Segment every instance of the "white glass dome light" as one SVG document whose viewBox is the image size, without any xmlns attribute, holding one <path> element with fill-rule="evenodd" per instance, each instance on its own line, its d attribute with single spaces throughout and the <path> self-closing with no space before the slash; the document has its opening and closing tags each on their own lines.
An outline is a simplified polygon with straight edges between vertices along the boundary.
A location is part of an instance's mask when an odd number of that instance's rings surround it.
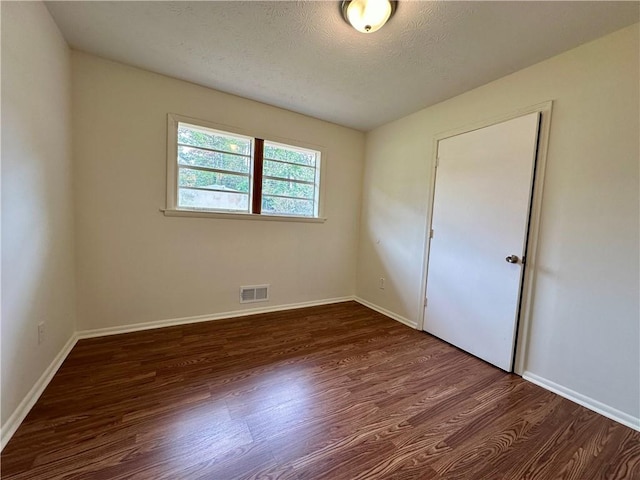
<svg viewBox="0 0 640 480">
<path fill-rule="evenodd" d="M 343 0 L 341 8 L 344 19 L 358 31 L 364 33 L 372 33 L 380 29 L 389 19 L 394 14 L 396 7 L 396 1 L 386 0 Z"/>
</svg>

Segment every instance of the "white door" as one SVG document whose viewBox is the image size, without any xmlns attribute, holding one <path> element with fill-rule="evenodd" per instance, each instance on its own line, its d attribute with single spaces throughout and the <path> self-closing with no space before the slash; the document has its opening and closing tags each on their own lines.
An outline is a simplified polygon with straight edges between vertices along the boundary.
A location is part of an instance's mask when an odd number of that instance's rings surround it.
<svg viewBox="0 0 640 480">
<path fill-rule="evenodd" d="M 424 330 L 507 371 L 512 369 L 523 270 L 538 133 L 539 113 L 535 113 L 439 141 L 432 223 L 432 236 L 429 252 Z"/>
</svg>

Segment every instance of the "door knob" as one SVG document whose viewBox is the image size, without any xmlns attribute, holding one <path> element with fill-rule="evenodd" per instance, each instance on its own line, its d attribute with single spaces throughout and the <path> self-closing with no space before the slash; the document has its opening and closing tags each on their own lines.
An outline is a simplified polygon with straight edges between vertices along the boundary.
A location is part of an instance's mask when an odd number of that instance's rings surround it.
<svg viewBox="0 0 640 480">
<path fill-rule="evenodd" d="M 517 255 L 510 255 L 505 258 L 506 262 L 514 264 L 517 264 L 519 261 L 519 259 Z"/>
</svg>

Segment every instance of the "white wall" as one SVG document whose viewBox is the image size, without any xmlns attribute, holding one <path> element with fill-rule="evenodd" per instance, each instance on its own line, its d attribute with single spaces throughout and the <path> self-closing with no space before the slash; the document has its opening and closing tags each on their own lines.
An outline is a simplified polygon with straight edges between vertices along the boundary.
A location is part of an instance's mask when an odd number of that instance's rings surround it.
<svg viewBox="0 0 640 480">
<path fill-rule="evenodd" d="M 539 242 L 539 259 L 526 370 L 636 418 L 640 417 L 639 204 L 639 25 L 634 25 L 477 89 L 374 130 L 367 135 L 357 290 L 359 297 L 416 322 L 422 307 L 420 287 L 433 149 L 432 140 L 437 133 L 500 116 L 543 101 L 554 100 Z M 378 289 L 378 277 L 387 277 L 386 290 Z"/>
<path fill-rule="evenodd" d="M 73 118 L 75 177 L 77 188 L 78 317 L 80 330 L 124 325 L 267 306 L 273 306 L 353 295 L 355 291 L 356 256 L 365 134 L 347 128 L 82 53 L 73 52 Z M 245 129 L 258 135 L 284 137 L 325 147 L 325 224 L 311 223 L 165 217 L 159 210 L 166 202 L 166 117 L 169 112 Z M 239 285 L 271 284 L 269 304 L 239 304 Z"/>
<path fill-rule="evenodd" d="M 2 112 L 2 217 L 1 388 L 1 419 L 4 433 L 9 418 L 73 333 L 75 328 L 75 297 L 73 239 L 73 210 L 71 169 L 70 52 L 44 5 L 40 3 L 1 2 L 2 54 L 1 108 Z M 46 321 L 46 339 L 40 346 L 37 340 L 37 323 Z"/>
</svg>

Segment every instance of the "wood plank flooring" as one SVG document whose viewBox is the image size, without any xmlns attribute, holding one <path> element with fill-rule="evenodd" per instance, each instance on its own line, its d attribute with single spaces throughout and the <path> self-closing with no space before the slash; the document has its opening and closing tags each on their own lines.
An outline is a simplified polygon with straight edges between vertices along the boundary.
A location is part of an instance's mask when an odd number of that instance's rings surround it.
<svg viewBox="0 0 640 480">
<path fill-rule="evenodd" d="M 2 479 L 214 479 L 331 479 L 434 479 L 510 480 L 531 479 L 640 479 L 640 434 L 510 374 L 505 373 L 429 335 L 411 329 L 353 302 L 84 340 L 78 343 L 0 457 Z"/>
</svg>

